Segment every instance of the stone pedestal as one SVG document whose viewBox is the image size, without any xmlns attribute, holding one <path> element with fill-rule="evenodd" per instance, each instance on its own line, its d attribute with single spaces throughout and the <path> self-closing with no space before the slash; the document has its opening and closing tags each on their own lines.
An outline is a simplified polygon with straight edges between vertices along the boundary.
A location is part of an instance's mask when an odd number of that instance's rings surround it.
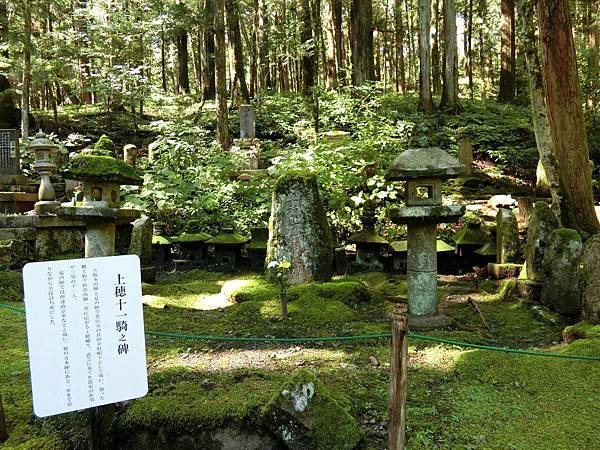
<svg viewBox="0 0 600 450">
<path fill-rule="evenodd" d="M 113 256 L 114 254 L 116 232 L 114 223 L 91 223 L 86 227 L 85 238 L 85 257 L 92 257 Z"/>
</svg>

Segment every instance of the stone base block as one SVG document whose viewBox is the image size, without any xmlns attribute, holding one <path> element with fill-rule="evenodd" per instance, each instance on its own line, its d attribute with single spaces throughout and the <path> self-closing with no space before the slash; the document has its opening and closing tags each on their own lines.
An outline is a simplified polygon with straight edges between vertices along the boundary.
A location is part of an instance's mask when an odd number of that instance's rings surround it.
<svg viewBox="0 0 600 450">
<path fill-rule="evenodd" d="M 37 201 L 34 206 L 35 213 L 38 215 L 43 215 L 56 214 L 58 209 L 61 205 L 61 203 L 57 201 Z"/>
<path fill-rule="evenodd" d="M 527 302 L 534 303 L 540 303 L 541 297 L 542 283 L 530 280 L 519 279 L 517 282 L 516 287 L 518 295 Z"/>
<path fill-rule="evenodd" d="M 408 319 L 408 325 L 409 329 L 416 330 L 429 330 L 443 328 L 450 326 L 452 323 L 452 319 L 445 315 L 440 313 L 433 315 L 419 315 L 409 314 Z"/>
<path fill-rule="evenodd" d="M 147 283 L 154 283 L 156 279 L 156 268 L 153 266 L 148 266 L 146 267 L 142 267 L 141 270 L 141 281 Z"/>
<path fill-rule="evenodd" d="M 493 279 L 517 278 L 521 271 L 523 266 L 521 264 L 505 263 L 501 264 L 493 263 L 488 263 L 487 268 L 488 275 Z"/>
</svg>

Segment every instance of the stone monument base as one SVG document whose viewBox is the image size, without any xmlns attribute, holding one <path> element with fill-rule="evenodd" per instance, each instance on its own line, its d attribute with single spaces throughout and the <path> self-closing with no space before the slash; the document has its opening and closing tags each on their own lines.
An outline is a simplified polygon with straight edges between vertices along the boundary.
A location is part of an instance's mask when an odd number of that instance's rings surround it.
<svg viewBox="0 0 600 450">
<path fill-rule="evenodd" d="M 6 213 L 21 214 L 34 209 L 34 205 L 38 198 L 37 193 L 15 192 L 0 192 L 0 213 Z"/>
<path fill-rule="evenodd" d="M 432 315 L 419 315 L 409 314 L 408 321 L 409 329 L 416 330 L 429 330 L 443 328 L 450 326 L 452 323 L 452 319 L 445 315 L 440 313 Z"/>
<path fill-rule="evenodd" d="M 58 201 L 39 201 L 35 203 L 34 208 L 36 214 L 41 215 L 56 214 L 58 209 L 62 204 Z"/>
</svg>

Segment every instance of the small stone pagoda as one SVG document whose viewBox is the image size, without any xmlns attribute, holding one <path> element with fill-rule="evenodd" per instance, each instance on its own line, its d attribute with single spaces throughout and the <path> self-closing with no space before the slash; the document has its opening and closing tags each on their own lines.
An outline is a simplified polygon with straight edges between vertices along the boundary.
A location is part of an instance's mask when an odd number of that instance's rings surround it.
<svg viewBox="0 0 600 450">
<path fill-rule="evenodd" d="M 348 242 L 352 243 L 356 245 L 356 268 L 363 270 L 380 270 L 384 267 L 380 259 L 381 253 L 388 248 L 389 244 L 387 240 L 375 232 L 375 225 L 377 220 L 374 202 L 368 201 L 364 205 L 361 219 L 363 226 L 363 230 L 349 237 Z"/>
<path fill-rule="evenodd" d="M 464 172 L 464 166 L 457 160 L 438 147 L 408 149 L 399 155 L 388 170 L 386 178 L 391 181 L 406 181 L 405 190 L 405 207 L 393 209 L 390 213 L 391 220 L 397 224 L 407 224 L 408 231 L 407 258 L 408 307 L 410 327 L 414 329 L 428 329 L 446 326 L 451 323 L 450 319 L 439 313 L 437 303 L 437 259 L 436 242 L 437 224 L 457 221 L 464 213 L 465 209 L 464 205 L 443 205 L 441 188 L 443 180 L 458 177 Z"/>
</svg>

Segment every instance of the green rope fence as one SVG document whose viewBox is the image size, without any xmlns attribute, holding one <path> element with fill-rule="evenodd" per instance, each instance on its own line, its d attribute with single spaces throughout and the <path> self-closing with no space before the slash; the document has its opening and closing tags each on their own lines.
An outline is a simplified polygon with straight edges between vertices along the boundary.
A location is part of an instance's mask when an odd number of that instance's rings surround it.
<svg viewBox="0 0 600 450">
<path fill-rule="evenodd" d="M 146 331 L 145 335 L 164 338 L 182 339 L 213 342 L 264 343 L 278 344 L 283 343 L 304 343 L 327 342 L 341 342 L 364 341 L 388 338 L 392 337 L 390 333 L 380 333 L 352 336 L 305 337 L 301 338 L 283 338 L 222 336 L 198 335 L 183 333 L 152 331 Z M 480 344 L 476 344 L 408 332 L 409 337 L 417 340 L 430 341 L 463 348 L 479 349 L 493 351 L 526 355 L 569 359 L 589 361 L 600 361 L 600 356 L 577 355 L 547 352 L 534 351 L 503 347 L 497 347 Z M 19 308 L 0 303 L 0 308 L 19 313 L 25 314 L 24 308 Z"/>
</svg>

